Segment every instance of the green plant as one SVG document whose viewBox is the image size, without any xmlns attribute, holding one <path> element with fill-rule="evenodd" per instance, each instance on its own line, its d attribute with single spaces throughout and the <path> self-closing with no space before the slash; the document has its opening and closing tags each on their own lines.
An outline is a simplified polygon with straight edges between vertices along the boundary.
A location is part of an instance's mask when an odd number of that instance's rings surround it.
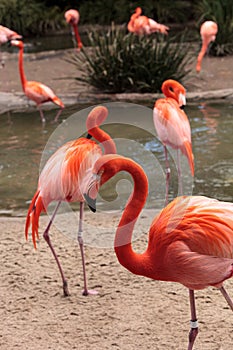
<svg viewBox="0 0 233 350">
<path fill-rule="evenodd" d="M 209 54 L 217 56 L 221 56 L 233 53 L 233 4 L 232 0 L 202 0 L 195 6 L 196 15 L 198 18 L 198 26 L 205 20 L 211 20 L 215 21 L 218 25 L 218 33 L 215 42 L 211 46 Z"/>
<path fill-rule="evenodd" d="M 57 7 L 47 8 L 42 1 L 38 1 L 34 0 L 30 1 L 24 0 L 0 0 L 0 23 L 14 30 L 23 35 L 36 34 L 43 34 L 50 30 L 53 30 L 59 28 L 64 20 L 62 15 Z"/>
<path fill-rule="evenodd" d="M 155 36 L 145 37 L 141 37 L 128 33 L 121 29 L 115 29 L 113 25 L 107 33 L 97 32 L 89 33 L 89 37 L 91 48 L 84 49 L 77 55 L 72 56 L 67 60 L 76 66 L 78 70 L 82 72 L 82 76 L 75 79 L 102 91 L 113 93 L 130 92 L 159 92 L 163 81 L 170 78 L 182 81 L 189 72 L 186 65 L 191 62 L 188 55 L 189 45 L 183 43 L 182 37 L 179 42 L 175 43 L 174 38 Z"/>
</svg>

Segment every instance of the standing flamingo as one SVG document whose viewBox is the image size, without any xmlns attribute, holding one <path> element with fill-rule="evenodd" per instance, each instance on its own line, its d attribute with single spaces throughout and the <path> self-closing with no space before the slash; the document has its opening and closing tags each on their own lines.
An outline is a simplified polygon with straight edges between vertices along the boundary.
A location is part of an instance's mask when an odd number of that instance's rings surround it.
<svg viewBox="0 0 233 350">
<path fill-rule="evenodd" d="M 49 230 L 59 207 L 62 201 L 71 202 L 80 201 L 80 215 L 78 235 L 78 240 L 81 252 L 84 281 L 84 290 L 83 295 L 93 294 L 94 292 L 87 289 L 83 242 L 82 233 L 84 206 L 84 199 L 83 194 L 85 187 L 91 174 L 91 170 L 95 162 L 102 154 L 101 147 L 94 141 L 90 140 L 91 136 L 95 137 L 103 146 L 106 153 L 116 153 L 116 149 L 115 144 L 108 134 L 101 130 L 99 126 L 107 118 L 108 110 L 102 106 L 97 106 L 89 113 L 86 124 L 88 132 L 87 138 L 83 137 L 73 141 L 68 142 L 59 148 L 51 157 L 47 162 L 40 175 L 37 190 L 33 198 L 28 211 L 25 228 L 25 234 L 27 239 L 30 223 L 32 227 L 32 240 L 36 249 L 36 238 L 38 238 L 39 218 L 41 212 L 46 211 L 49 204 L 53 201 L 58 201 L 57 205 L 47 227 L 44 232 L 43 236 L 50 248 L 56 261 L 62 278 L 64 295 L 68 296 L 69 294 L 67 282 L 60 263 L 51 242 L 49 234 Z"/>
<path fill-rule="evenodd" d="M 144 276 L 156 280 L 175 282 L 181 283 L 189 289 L 191 316 L 191 329 L 189 335 L 188 350 L 192 350 L 194 342 L 198 332 L 198 326 L 196 313 L 194 291 L 212 286 L 219 288 L 233 312 L 233 304 L 223 285 L 224 281 L 233 276 L 233 203 L 223 202 L 202 196 L 184 196 L 178 197 L 170 203 L 154 218 L 149 231 L 148 245 L 144 253 L 137 253 L 133 250 L 131 241 L 135 224 L 140 213 L 146 202 L 148 191 L 148 180 L 142 168 L 133 160 L 117 155 L 105 155 L 98 159 L 93 168 L 93 177 L 85 198 L 89 200 L 89 191 L 94 191 L 120 171 L 126 171 L 132 176 L 134 183 L 134 189 L 127 203 L 117 228 L 114 244 L 115 253 L 121 265 L 134 274 Z"/>
<path fill-rule="evenodd" d="M 73 29 L 73 32 L 75 36 L 79 51 L 82 48 L 83 44 L 82 44 L 78 29 L 78 25 L 80 17 L 80 16 L 78 11 L 74 9 L 69 9 L 71 10 L 66 11 L 64 15 L 67 23 L 71 25 Z"/>
<path fill-rule="evenodd" d="M 128 24 L 127 27 L 130 32 L 140 35 L 141 34 L 151 34 L 155 32 L 159 32 L 167 35 L 168 33 L 169 27 L 166 26 L 162 24 L 158 23 L 152 19 L 147 17 L 148 16 L 141 16 L 142 10 L 140 7 L 137 7 L 134 14 L 132 15 Z"/>
<path fill-rule="evenodd" d="M 32 100 L 36 103 L 39 110 L 42 123 L 46 121 L 43 112 L 41 108 L 41 104 L 48 102 L 52 102 L 60 107 L 60 108 L 55 117 L 54 121 L 57 121 L 64 107 L 63 103 L 48 86 L 36 81 L 28 81 L 25 76 L 23 64 L 23 57 L 24 45 L 22 41 L 16 40 L 12 40 L 10 44 L 19 48 L 19 69 L 22 87 L 25 94 L 28 98 Z"/>
<path fill-rule="evenodd" d="M 190 124 L 186 114 L 180 107 L 186 104 L 185 91 L 184 87 L 181 84 L 174 80 L 168 79 L 162 85 L 161 90 L 166 97 L 156 100 L 153 111 L 153 117 L 154 123 L 158 136 L 164 147 L 166 167 L 166 205 L 168 200 L 168 194 L 170 174 L 169 161 L 168 163 L 167 145 L 168 145 L 175 149 L 179 150 L 187 157 L 192 176 L 194 176 L 194 159 L 192 151 L 191 134 Z M 179 153 L 178 151 L 178 173 L 181 191 L 182 193 L 182 186 Z"/>
<path fill-rule="evenodd" d="M 1 25 L 0 26 L 0 45 L 1 45 L 8 42 L 9 41 L 15 39 L 20 39 L 23 37 L 16 32 L 10 29 Z M 2 66 L 3 68 L 5 64 L 2 58 L 1 51 L 0 53 L 0 62 Z"/>
<path fill-rule="evenodd" d="M 205 54 L 208 49 L 209 44 L 214 41 L 215 41 L 218 30 L 218 24 L 212 21 L 206 21 L 201 25 L 200 29 L 200 33 L 202 40 L 202 46 L 197 59 L 196 70 L 198 73 L 199 71 L 200 73 L 202 60 Z"/>
</svg>

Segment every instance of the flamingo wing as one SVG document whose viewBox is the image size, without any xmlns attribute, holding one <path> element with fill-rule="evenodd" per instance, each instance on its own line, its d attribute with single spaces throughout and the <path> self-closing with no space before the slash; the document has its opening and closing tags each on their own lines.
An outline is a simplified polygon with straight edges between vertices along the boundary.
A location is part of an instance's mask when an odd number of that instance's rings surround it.
<svg viewBox="0 0 233 350">
<path fill-rule="evenodd" d="M 45 102 L 51 101 L 61 106 L 61 104 L 59 102 L 60 101 L 55 94 L 52 89 L 47 86 L 46 85 L 36 81 L 27 81 L 26 85 L 25 86 L 25 92 L 26 96 L 34 101 L 39 105 Z M 54 101 L 58 100 L 58 102 L 56 102 Z M 63 108 L 64 106 L 62 102 Z"/>
<path fill-rule="evenodd" d="M 160 279 L 179 282 L 191 289 L 201 289 L 211 285 L 220 286 L 223 281 L 233 275 L 233 204 L 216 200 L 202 196 L 192 196 L 188 197 L 178 197 L 167 206 L 153 221 L 150 231 L 150 245 L 155 248 L 156 261 L 160 262 L 164 268 L 160 268 Z"/>
</svg>

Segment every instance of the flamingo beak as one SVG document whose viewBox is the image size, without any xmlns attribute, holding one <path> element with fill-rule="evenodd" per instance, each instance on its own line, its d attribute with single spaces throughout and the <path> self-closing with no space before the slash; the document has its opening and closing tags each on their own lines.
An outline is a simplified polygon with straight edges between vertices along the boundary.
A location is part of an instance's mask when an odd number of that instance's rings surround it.
<svg viewBox="0 0 233 350">
<path fill-rule="evenodd" d="M 180 93 L 179 96 L 179 106 L 181 107 L 186 105 L 186 98 L 184 94 Z"/>
<path fill-rule="evenodd" d="M 91 198 L 88 194 L 85 194 L 83 195 L 89 207 L 92 212 L 96 212 L 96 199 Z"/>
</svg>

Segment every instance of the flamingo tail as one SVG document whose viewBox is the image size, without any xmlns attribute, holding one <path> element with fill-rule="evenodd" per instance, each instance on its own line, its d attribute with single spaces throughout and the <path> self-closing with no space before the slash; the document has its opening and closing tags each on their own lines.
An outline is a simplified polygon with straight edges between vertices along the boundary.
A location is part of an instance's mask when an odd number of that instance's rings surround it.
<svg viewBox="0 0 233 350">
<path fill-rule="evenodd" d="M 32 238 L 35 249 L 36 249 L 36 239 L 39 239 L 39 235 L 38 231 L 39 225 L 39 221 L 40 213 L 45 210 L 45 208 L 41 197 L 40 196 L 40 191 L 38 190 L 35 194 L 32 200 L 28 210 L 25 227 L 25 236 L 27 240 L 28 238 L 28 233 L 31 223 L 32 229 Z"/>
<path fill-rule="evenodd" d="M 65 107 L 62 101 L 61 102 L 61 98 L 60 100 L 56 95 L 52 100 L 54 104 L 55 104 L 61 107 L 62 108 L 64 108 Z"/>
<path fill-rule="evenodd" d="M 190 142 L 189 141 L 185 141 L 182 148 L 182 153 L 187 157 L 192 176 L 194 176 L 194 158 L 192 150 L 192 146 Z"/>
</svg>

